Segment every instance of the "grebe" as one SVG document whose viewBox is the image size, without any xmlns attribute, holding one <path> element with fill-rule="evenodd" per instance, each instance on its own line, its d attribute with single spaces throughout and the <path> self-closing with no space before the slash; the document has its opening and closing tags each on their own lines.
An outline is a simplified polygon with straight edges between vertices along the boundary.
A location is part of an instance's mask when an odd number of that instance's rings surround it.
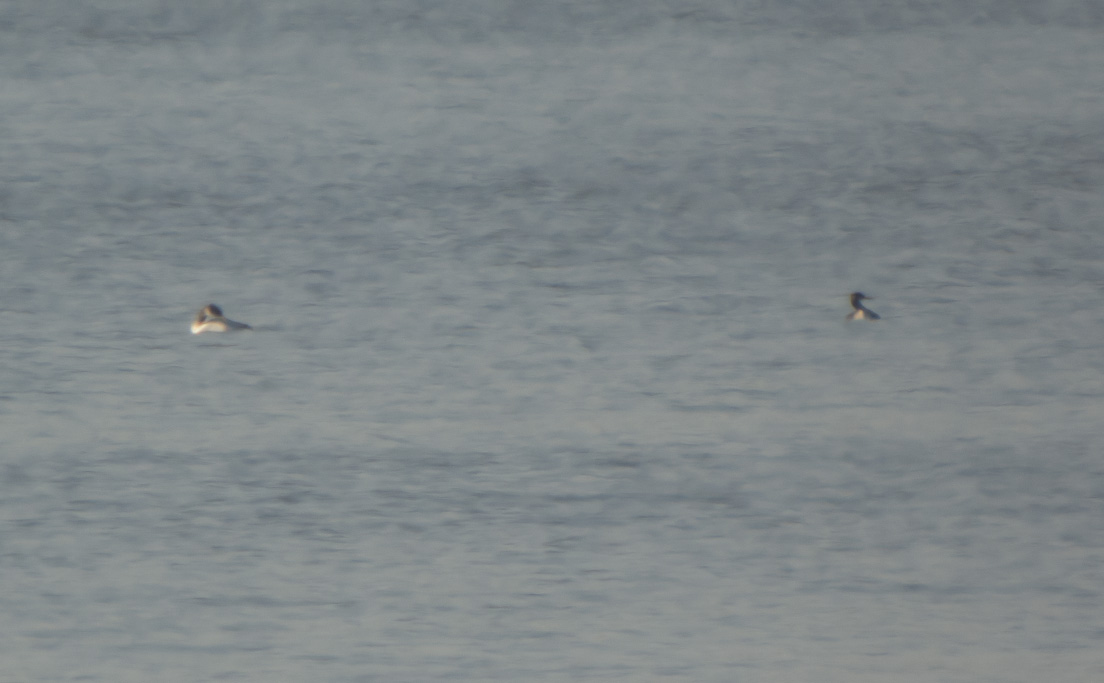
<svg viewBox="0 0 1104 683">
<path fill-rule="evenodd" d="M 209 304 L 198 312 L 191 326 L 191 332 L 196 335 L 205 332 L 221 332 L 252 329 L 250 325 L 230 320 L 225 317 L 219 307 L 214 304 Z"/>
<path fill-rule="evenodd" d="M 855 292 L 850 295 L 850 301 L 852 306 L 855 310 L 847 316 L 847 320 L 876 320 L 881 319 L 879 315 L 865 307 L 861 302 L 863 299 L 873 299 L 873 297 L 868 297 L 860 292 Z"/>
</svg>

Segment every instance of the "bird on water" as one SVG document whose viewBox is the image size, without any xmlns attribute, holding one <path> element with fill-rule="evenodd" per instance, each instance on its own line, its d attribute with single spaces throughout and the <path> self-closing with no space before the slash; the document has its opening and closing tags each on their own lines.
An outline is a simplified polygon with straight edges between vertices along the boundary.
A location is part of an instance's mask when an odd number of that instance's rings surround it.
<svg viewBox="0 0 1104 683">
<path fill-rule="evenodd" d="M 847 320 L 876 320 L 881 319 L 879 315 L 864 306 L 861 302 L 868 299 L 873 299 L 873 297 L 869 297 L 860 292 L 855 292 L 850 295 L 850 300 L 851 306 L 855 309 L 847 316 Z"/>
<path fill-rule="evenodd" d="M 250 325 L 234 321 L 226 318 L 220 308 L 214 304 L 209 304 L 197 313 L 191 325 L 191 333 L 196 334 L 207 332 L 221 332 L 253 329 Z"/>
</svg>

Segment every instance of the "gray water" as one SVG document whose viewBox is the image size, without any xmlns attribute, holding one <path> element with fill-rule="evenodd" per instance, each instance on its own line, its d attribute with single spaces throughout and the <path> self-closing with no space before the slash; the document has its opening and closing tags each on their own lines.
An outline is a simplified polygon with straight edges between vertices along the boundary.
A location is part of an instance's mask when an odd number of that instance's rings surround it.
<svg viewBox="0 0 1104 683">
<path fill-rule="evenodd" d="M 1104 301 L 1104 16 L 1095 2 L 981 3 L 508 2 L 504 0 L 433 2 L 30 2 L 0 4 L 0 681 L 901 681 L 1082 682 L 1104 678 Z M 211 301 L 255 332 L 189 335 L 190 316 Z M 882 321 L 845 323 L 848 292 L 871 294 Z"/>
</svg>

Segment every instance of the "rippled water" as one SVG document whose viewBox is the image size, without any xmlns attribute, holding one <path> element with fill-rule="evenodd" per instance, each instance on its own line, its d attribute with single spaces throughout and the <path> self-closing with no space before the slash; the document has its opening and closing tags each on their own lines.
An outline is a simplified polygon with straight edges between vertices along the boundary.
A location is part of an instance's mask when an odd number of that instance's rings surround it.
<svg viewBox="0 0 1104 683">
<path fill-rule="evenodd" d="M 1102 597 L 1104 244 L 1102 233 L 1104 24 L 1088 2 L 969 13 L 953 4 L 908 12 L 893 3 L 853 3 L 831 15 L 795 2 L 766 9 L 727 3 L 418 4 L 332 2 L 264 4 L 10 3 L 0 10 L 0 245 L 4 256 L 0 291 L 0 679 L 16 681 L 287 680 L 1092 681 L 1104 674 Z M 191 336 L 190 316 L 211 301 L 255 332 Z M 879 323 L 844 323 L 849 291 L 873 294 Z"/>
</svg>

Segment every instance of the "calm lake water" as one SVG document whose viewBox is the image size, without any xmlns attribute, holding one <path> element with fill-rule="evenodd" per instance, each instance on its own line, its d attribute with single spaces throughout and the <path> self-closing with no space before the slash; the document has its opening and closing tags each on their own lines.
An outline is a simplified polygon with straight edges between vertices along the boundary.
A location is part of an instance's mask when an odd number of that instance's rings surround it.
<svg viewBox="0 0 1104 683">
<path fill-rule="evenodd" d="M 860 2 L 829 10 L 816 3 L 631 3 L 393 2 L 173 3 L 148 0 L 99 3 L 5 2 L 0 18 L 0 681 L 729 681 L 1081 683 L 1104 678 L 1104 230 L 1104 17 L 1092 3 L 1050 1 L 1028 7 Z M 189 335 L 191 315 L 212 301 L 254 332 Z M 848 293 L 864 290 L 882 321 L 846 323 Z"/>
</svg>

